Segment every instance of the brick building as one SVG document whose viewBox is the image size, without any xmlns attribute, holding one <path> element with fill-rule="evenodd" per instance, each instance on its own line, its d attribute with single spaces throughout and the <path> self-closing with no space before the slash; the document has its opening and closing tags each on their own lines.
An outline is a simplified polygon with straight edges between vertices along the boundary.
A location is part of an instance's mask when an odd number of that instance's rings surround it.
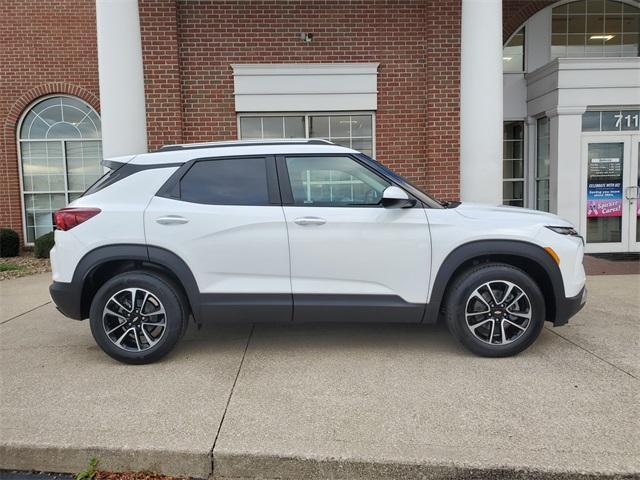
<svg viewBox="0 0 640 480">
<path fill-rule="evenodd" d="M 437 198 L 500 203 L 552 211 L 572 221 L 587 238 L 590 251 L 640 251 L 637 192 L 640 97 L 640 5 L 634 0 L 300 0 L 55 0 L 39 1 L 7 0 L 2 3 L 0 21 L 0 226 L 16 229 L 27 245 L 51 228 L 50 212 L 73 200 L 101 173 L 100 158 L 153 150 L 164 144 L 250 138 L 323 137 L 371 154 Z"/>
</svg>

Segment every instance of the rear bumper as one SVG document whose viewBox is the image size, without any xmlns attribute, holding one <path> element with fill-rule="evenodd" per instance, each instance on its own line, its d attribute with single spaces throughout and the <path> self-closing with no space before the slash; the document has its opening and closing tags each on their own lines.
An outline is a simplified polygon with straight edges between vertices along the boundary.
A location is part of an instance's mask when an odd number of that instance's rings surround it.
<svg viewBox="0 0 640 480">
<path fill-rule="evenodd" d="M 556 317 L 554 321 L 554 326 L 558 326 L 566 324 L 570 318 L 580 311 L 584 306 L 586 302 L 587 291 L 586 287 L 583 287 L 577 296 L 561 299 L 556 306 Z"/>
<path fill-rule="evenodd" d="M 56 282 L 54 281 L 49 288 L 50 297 L 60 312 L 71 319 L 82 320 L 81 307 L 81 291 L 72 283 Z"/>
</svg>

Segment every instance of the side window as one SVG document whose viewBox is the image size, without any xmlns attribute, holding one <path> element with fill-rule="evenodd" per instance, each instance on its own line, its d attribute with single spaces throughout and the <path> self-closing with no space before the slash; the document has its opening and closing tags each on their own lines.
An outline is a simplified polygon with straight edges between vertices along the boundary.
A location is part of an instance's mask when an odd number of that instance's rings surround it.
<svg viewBox="0 0 640 480">
<path fill-rule="evenodd" d="M 388 187 L 390 183 L 349 157 L 341 156 L 332 157 L 287 157 L 286 162 L 293 198 L 294 205 L 342 206 L 359 205 L 379 205 L 384 190 Z"/>
<path fill-rule="evenodd" d="M 239 158 L 233 159 L 208 160 L 196 162 L 180 180 L 180 197 L 183 201 L 206 204 L 231 205 L 269 205 L 269 200 L 266 163 L 266 158 Z"/>
</svg>

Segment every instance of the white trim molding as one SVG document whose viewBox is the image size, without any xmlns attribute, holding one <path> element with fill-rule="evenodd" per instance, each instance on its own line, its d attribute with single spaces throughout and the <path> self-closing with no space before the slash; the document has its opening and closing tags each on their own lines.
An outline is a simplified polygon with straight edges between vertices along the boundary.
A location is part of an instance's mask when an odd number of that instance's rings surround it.
<svg viewBox="0 0 640 480">
<path fill-rule="evenodd" d="M 233 64 L 235 106 L 236 112 L 278 112 L 339 111 L 355 111 L 362 110 L 373 111 L 377 109 L 377 75 L 379 63 L 355 63 L 319 64 Z"/>
</svg>

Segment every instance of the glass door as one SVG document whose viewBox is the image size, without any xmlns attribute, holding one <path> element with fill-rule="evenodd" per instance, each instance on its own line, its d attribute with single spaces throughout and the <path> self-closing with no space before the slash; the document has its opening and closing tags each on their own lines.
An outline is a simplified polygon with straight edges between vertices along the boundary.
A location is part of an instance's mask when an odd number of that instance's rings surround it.
<svg viewBox="0 0 640 480">
<path fill-rule="evenodd" d="M 582 192 L 582 212 L 581 232 L 585 238 L 587 253 L 608 253 L 637 251 L 640 240 L 638 229 L 638 135 L 595 135 L 583 137 L 582 152 L 583 159 Z"/>
<path fill-rule="evenodd" d="M 630 225 L 629 234 L 629 250 L 633 252 L 640 252 L 640 170 L 639 166 L 640 152 L 640 135 L 631 137 L 631 149 L 632 161 L 630 167 L 630 181 L 626 184 L 625 191 L 625 199 L 629 204 Z"/>
</svg>

